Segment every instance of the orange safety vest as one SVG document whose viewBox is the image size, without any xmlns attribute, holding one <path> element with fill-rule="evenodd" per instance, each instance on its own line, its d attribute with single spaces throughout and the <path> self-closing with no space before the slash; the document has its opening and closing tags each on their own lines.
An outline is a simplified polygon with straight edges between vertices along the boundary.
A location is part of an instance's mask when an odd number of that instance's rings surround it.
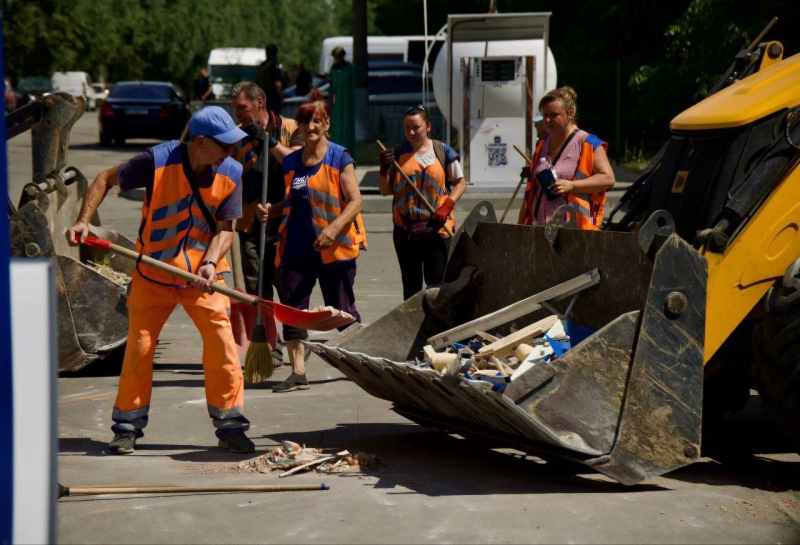
<svg viewBox="0 0 800 545">
<path fill-rule="evenodd" d="M 588 230 L 598 230 L 602 222 L 606 200 L 606 190 L 590 193 L 580 193 L 572 192 L 567 195 L 567 200 L 577 211 L 577 222 L 579 229 Z M 581 151 L 576 171 L 572 179 L 577 180 L 585 179 L 592 175 L 595 149 L 600 145 L 607 149 L 607 144 L 594 135 L 588 134 L 581 143 Z M 532 174 L 526 186 L 523 204 L 524 210 L 523 225 L 532 225 L 534 218 L 535 197 L 542 191 Z M 540 139 L 533 158 L 532 169 L 538 164 L 544 139 Z"/>
<path fill-rule="evenodd" d="M 193 273 L 197 272 L 215 235 L 195 201 L 190 184 L 183 170 L 179 141 L 175 140 L 152 147 L 155 166 L 152 194 L 142 207 L 142 217 L 136 248 L 138 252 L 168 264 Z M 212 184 L 208 188 L 199 187 L 199 193 L 212 216 L 220 204 L 233 193 L 240 182 L 242 166 L 231 158 L 227 158 L 216 170 Z M 185 287 L 177 277 L 150 267 L 142 263 L 137 263 L 137 271 L 147 279 L 161 284 L 178 287 Z M 224 256 L 217 265 L 217 272 L 221 274 L 231 272 Z"/>
<path fill-rule="evenodd" d="M 396 161 L 432 206 L 436 209 L 442 205 L 449 196 L 449 192 L 445 167 L 438 155 L 433 164 L 427 167 L 422 167 L 414 158 L 415 153 L 409 142 L 405 142 L 394 154 L 398 156 Z M 398 172 L 393 172 L 394 179 L 393 216 L 394 225 L 407 228 L 414 223 L 427 221 L 432 215 Z M 440 229 L 438 234 L 444 238 L 449 237 L 445 227 L 455 232 L 455 211 L 448 216 L 445 226 Z"/>
<path fill-rule="evenodd" d="M 317 236 L 341 214 L 346 205 L 340 186 L 340 166 L 343 153 L 348 151 L 342 146 L 329 141 L 327 153 L 315 173 L 308 175 L 306 189 L 308 193 L 311 206 L 315 231 Z M 367 250 L 366 233 L 360 212 L 335 238 L 331 246 L 320 251 L 323 263 L 327 264 L 338 261 L 357 259 L 361 249 Z M 296 170 L 302 166 L 302 148 L 285 157 L 283 163 L 286 190 L 281 222 L 278 232 L 278 246 L 275 259 L 276 266 L 280 265 L 288 236 L 287 230 L 291 228 L 291 188 Z"/>
</svg>

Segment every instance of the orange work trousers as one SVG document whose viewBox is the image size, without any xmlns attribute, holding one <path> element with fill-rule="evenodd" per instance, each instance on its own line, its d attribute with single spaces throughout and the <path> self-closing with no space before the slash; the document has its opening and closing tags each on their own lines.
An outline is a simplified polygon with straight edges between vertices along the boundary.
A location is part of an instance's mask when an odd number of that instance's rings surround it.
<svg viewBox="0 0 800 545">
<path fill-rule="evenodd" d="M 111 429 L 116 433 L 135 434 L 138 438 L 143 435 L 142 429 L 147 425 L 153 378 L 153 360 L 158 338 L 162 328 L 177 305 L 181 304 L 200 332 L 203 342 L 203 364 L 207 407 L 218 437 L 245 432 L 249 427 L 249 422 L 244 416 L 244 380 L 227 310 L 230 305 L 228 298 L 218 293 L 209 294 L 190 287 L 180 289 L 151 282 L 134 270 L 127 306 L 129 310 L 129 328 L 123 366 L 112 417 L 114 424 Z"/>
</svg>

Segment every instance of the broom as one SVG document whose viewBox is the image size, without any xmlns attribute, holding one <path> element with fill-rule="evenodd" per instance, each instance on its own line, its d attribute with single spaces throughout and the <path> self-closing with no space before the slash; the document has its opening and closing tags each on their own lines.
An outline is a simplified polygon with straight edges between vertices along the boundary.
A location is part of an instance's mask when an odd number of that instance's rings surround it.
<svg viewBox="0 0 800 545">
<path fill-rule="evenodd" d="M 244 379 L 246 384 L 254 384 L 263 382 L 273 375 L 274 363 L 271 348 L 267 342 L 267 333 L 263 321 L 262 311 L 259 309 L 247 352 L 245 358 L 245 372 Z M 259 252 L 258 298 L 263 299 L 264 268 L 263 264 L 266 242 L 266 222 L 261 222 L 260 227 Z M 263 160 L 263 170 L 261 204 L 265 207 L 267 200 L 268 166 L 269 147 L 267 141 L 264 141 L 262 150 Z"/>
</svg>

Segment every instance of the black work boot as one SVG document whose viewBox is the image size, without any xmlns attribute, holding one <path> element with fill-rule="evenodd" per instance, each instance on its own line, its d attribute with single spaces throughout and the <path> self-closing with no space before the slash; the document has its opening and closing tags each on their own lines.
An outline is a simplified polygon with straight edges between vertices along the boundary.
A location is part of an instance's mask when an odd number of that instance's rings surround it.
<svg viewBox="0 0 800 545">
<path fill-rule="evenodd" d="M 298 390 L 308 390 L 310 387 L 305 375 L 299 375 L 293 372 L 292 372 L 290 376 L 283 382 L 273 388 L 273 393 L 283 393 Z"/>
<path fill-rule="evenodd" d="M 224 438 L 219 438 L 218 447 L 228 450 L 233 453 L 253 453 L 255 450 L 255 444 L 243 433 L 237 433 Z"/>
<path fill-rule="evenodd" d="M 129 434 L 123 434 L 116 434 L 108 446 L 108 452 L 117 455 L 134 453 L 135 445 L 136 436 Z"/>
</svg>

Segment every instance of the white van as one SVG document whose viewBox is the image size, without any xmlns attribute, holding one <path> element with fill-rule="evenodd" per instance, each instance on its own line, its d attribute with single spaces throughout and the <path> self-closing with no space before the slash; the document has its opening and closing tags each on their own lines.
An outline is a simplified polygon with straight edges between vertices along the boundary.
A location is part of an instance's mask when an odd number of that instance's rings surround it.
<svg viewBox="0 0 800 545">
<path fill-rule="evenodd" d="M 422 65 L 425 58 L 425 36 L 368 36 L 367 40 L 368 58 L 368 64 L 378 61 L 395 61 Z M 345 60 L 352 63 L 353 47 L 353 36 L 340 36 L 323 39 L 320 57 L 319 74 L 328 74 L 333 63 L 332 52 L 335 47 L 343 47 L 345 51 Z M 441 38 L 437 39 L 433 36 L 428 36 L 428 46 L 435 42 L 431 58 L 435 58 L 438 50 L 445 41 Z"/>
<path fill-rule="evenodd" d="M 217 48 L 210 51 L 207 67 L 214 95 L 218 98 L 229 97 L 232 86 L 241 81 L 256 81 L 259 67 L 266 59 L 266 52 L 264 48 Z"/>
<path fill-rule="evenodd" d="M 91 77 L 85 72 L 55 72 L 50 80 L 55 91 L 61 91 L 66 92 L 76 97 L 82 97 L 86 100 L 88 110 L 93 111 L 96 107 L 96 97 L 92 85 Z"/>
</svg>

